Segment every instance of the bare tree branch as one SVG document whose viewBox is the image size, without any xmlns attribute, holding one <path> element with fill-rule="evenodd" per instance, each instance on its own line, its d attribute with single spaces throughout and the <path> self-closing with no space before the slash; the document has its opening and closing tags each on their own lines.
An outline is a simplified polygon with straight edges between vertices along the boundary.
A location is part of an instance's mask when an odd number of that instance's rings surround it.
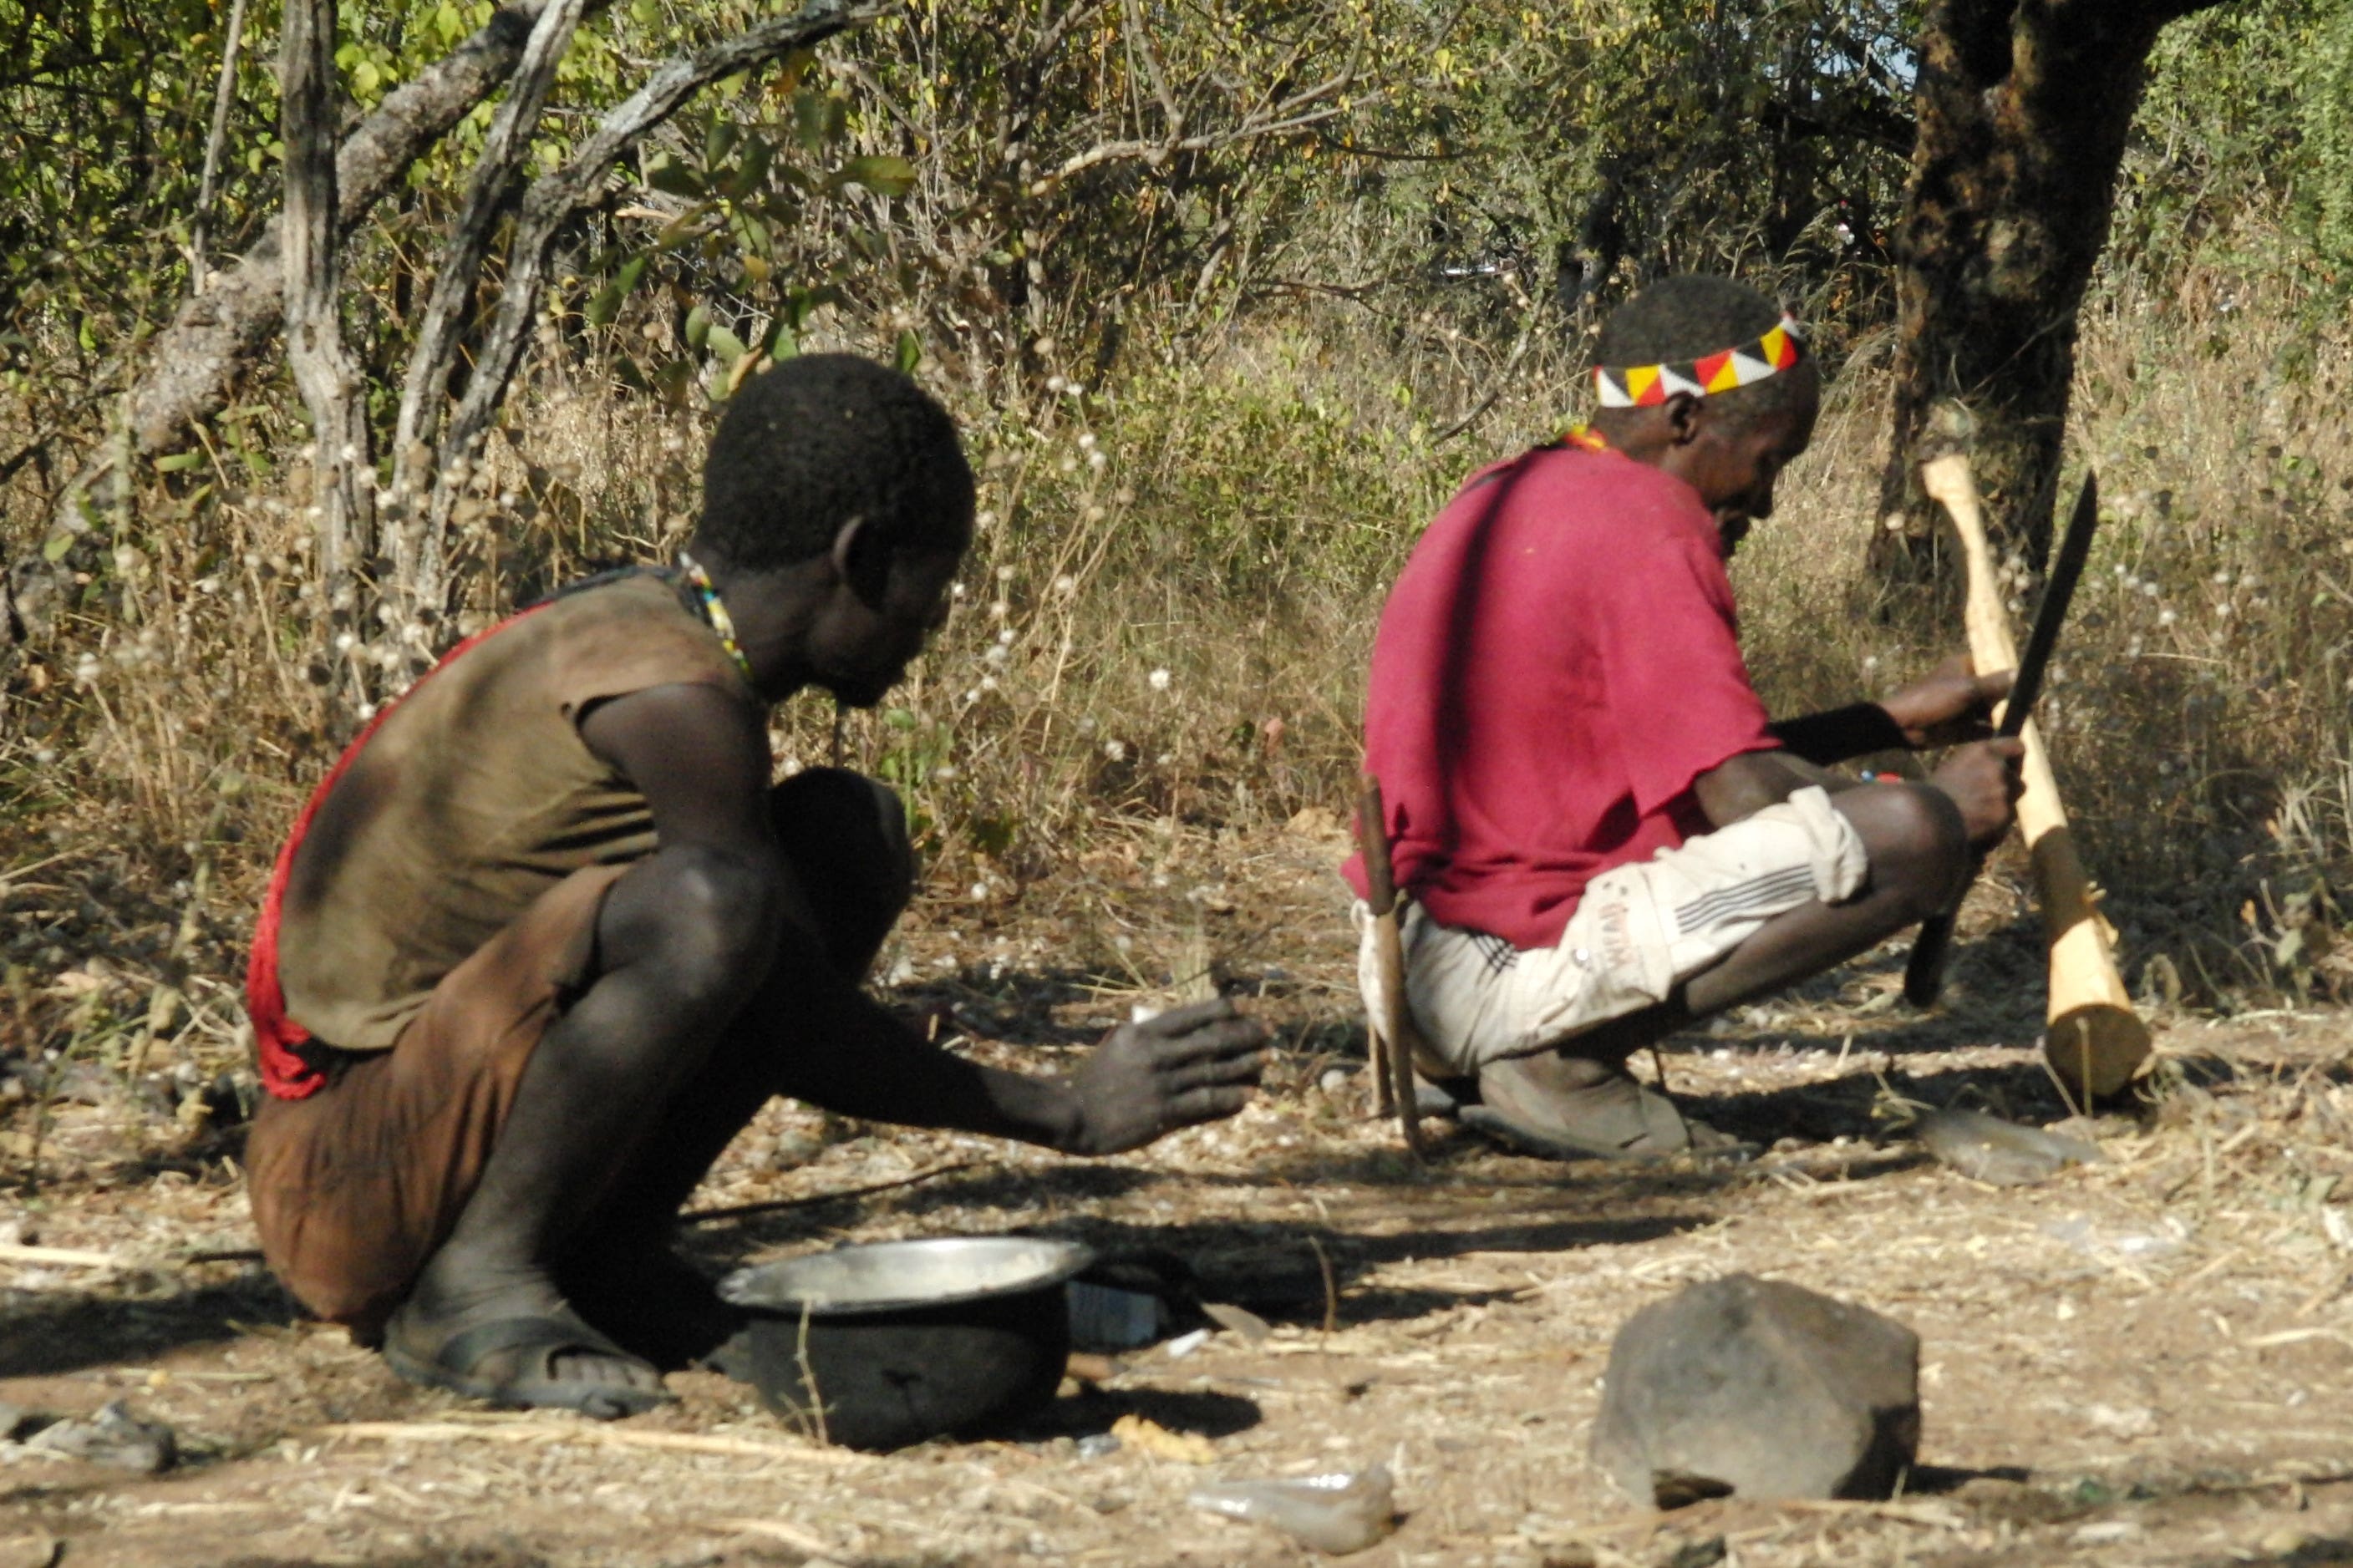
<svg viewBox="0 0 2353 1568">
<path fill-rule="evenodd" d="M 456 464 L 469 459 L 493 420 L 522 360 L 543 299 L 550 258 L 559 232 L 576 214 L 596 203 L 614 163 L 646 132 L 663 123 L 707 84 L 771 61 L 884 14 L 879 0 L 811 0 L 795 16 L 775 19 L 689 55 L 675 57 L 656 69 L 644 87 L 606 115 L 567 164 L 533 183 L 525 194 L 508 252 L 501 303 L 441 447 L 447 460 L 438 465 L 427 525 L 417 555 L 417 603 L 438 607 L 445 593 L 444 543 L 457 487 L 449 477 Z"/>
<path fill-rule="evenodd" d="M 207 229 L 226 135 L 228 110 L 233 100 L 237 65 L 247 8 L 247 0 L 234 0 L 226 32 L 222 63 L 202 171 L 199 195 L 191 224 L 190 248 L 190 288 L 192 295 L 204 292 L 210 269 L 207 258 Z"/>
<path fill-rule="evenodd" d="M 1335 104 L 1294 114 L 1287 112 L 1326 94 L 1320 88 L 1312 95 L 1300 95 L 1270 112 L 1279 118 L 1255 119 L 1226 131 L 1156 142 L 1125 141 L 1102 143 L 1067 159 L 1052 172 L 1051 179 L 1061 180 L 1099 164 L 1125 160 L 1162 161 L 1177 153 L 1212 150 L 1291 132 L 1332 120 L 1346 112 L 1345 108 Z"/>
<path fill-rule="evenodd" d="M 284 313 L 289 359 L 313 429 L 312 488 L 321 579 L 332 593 L 348 582 L 372 544 L 373 468 L 363 379 L 341 330 L 336 132 L 339 119 L 334 61 L 336 0 L 286 0 L 281 44 L 281 132 L 285 187 L 282 226 L 286 282 Z"/>
<path fill-rule="evenodd" d="M 1127 41 L 1144 64 L 1155 98 L 1164 111 L 1167 134 L 1172 137 L 1181 136 L 1186 117 L 1169 88 L 1164 69 L 1140 10 L 1138 0 L 1124 0 Z"/>
<path fill-rule="evenodd" d="M 131 427 L 135 448 L 142 453 L 168 452 L 185 441 L 190 426 L 225 406 L 236 378 L 262 353 L 282 321 L 283 277 L 278 222 L 271 223 L 234 266 L 216 278 L 201 297 L 185 302 L 171 324 L 153 339 L 132 398 Z M 385 97 L 344 139 L 335 169 L 341 226 L 348 233 L 405 177 L 408 167 L 510 75 L 545 0 L 512 0 L 452 52 Z"/>
<path fill-rule="evenodd" d="M 466 204 L 452 234 L 412 353 L 396 420 L 394 494 L 405 504 L 423 493 L 437 456 L 435 448 L 464 325 L 493 232 L 526 155 L 555 76 L 586 7 L 586 0 L 552 0 L 536 23 L 473 172 Z M 393 552 L 396 578 L 405 591 L 413 587 L 419 526 L 414 518 L 394 524 Z"/>
</svg>

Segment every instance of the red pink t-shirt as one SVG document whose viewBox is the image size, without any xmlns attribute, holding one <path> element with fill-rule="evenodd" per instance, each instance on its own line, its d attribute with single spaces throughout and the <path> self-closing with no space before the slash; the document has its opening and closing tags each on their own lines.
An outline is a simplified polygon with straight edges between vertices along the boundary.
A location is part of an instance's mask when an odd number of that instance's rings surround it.
<svg viewBox="0 0 2353 1568">
<path fill-rule="evenodd" d="M 1694 780 L 1736 754 L 1777 747 L 1738 648 L 1734 603 L 1714 520 L 1688 484 L 1616 452 L 1566 446 L 1537 449 L 1478 474 L 1426 530 L 1388 600 L 1373 650 L 1365 722 L 1366 767 L 1381 784 L 1397 880 L 1442 925 L 1493 933 L 1524 949 L 1555 945 L 1590 879 L 1709 829 L 1691 789 Z M 1342 868 L 1360 894 L 1366 889 L 1359 859 Z"/>
</svg>

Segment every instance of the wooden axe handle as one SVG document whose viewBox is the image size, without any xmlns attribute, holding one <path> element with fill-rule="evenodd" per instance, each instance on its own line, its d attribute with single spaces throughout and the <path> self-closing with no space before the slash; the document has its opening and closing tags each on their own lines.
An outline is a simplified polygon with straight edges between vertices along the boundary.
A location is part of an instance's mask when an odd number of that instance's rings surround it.
<svg viewBox="0 0 2353 1568">
<path fill-rule="evenodd" d="M 2017 805 L 2018 827 L 2030 853 L 2032 877 L 2044 922 L 2051 976 L 2044 1051 L 2053 1069 L 2083 1102 L 2123 1088 L 2149 1052 L 2148 1031 L 2133 1010 L 2111 952 L 2112 939 L 2074 845 L 2039 729 L 2030 719 L 2022 727 L 2024 790 Z M 1934 459 L 1922 467 L 1923 487 L 1951 516 L 1963 542 L 1969 585 L 1964 616 L 1975 668 L 1980 671 L 2014 669 L 2018 663 L 1978 495 L 1966 459 L 1957 455 Z"/>
<path fill-rule="evenodd" d="M 2015 666 L 2015 682 L 2001 710 L 1997 733 L 2004 737 L 2021 736 L 2031 716 L 2075 588 L 2086 563 L 2097 516 L 2096 476 L 2087 471 L 2048 580 L 2024 653 Z M 1956 916 L 1950 912 L 1931 917 L 1920 928 L 1905 975 L 1904 994 L 1913 1005 L 1925 1008 L 1935 1005 L 1942 989 L 1944 971 L 1955 931 Z"/>
</svg>

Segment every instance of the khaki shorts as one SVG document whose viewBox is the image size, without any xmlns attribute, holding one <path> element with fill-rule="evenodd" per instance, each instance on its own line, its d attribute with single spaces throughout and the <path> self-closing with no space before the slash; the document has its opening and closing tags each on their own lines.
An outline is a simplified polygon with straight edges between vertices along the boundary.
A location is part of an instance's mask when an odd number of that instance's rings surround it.
<svg viewBox="0 0 2353 1568">
<path fill-rule="evenodd" d="M 1500 937 L 1439 925 L 1418 904 L 1407 903 L 1400 918 L 1407 989 L 1415 1022 L 1436 1059 L 1417 1064 L 1428 1077 L 1466 1075 L 1489 1062 L 1546 1050 L 1592 1026 L 1665 1001 L 1677 984 L 1721 960 L 1771 918 L 1812 900 L 1835 902 L 1852 896 L 1863 882 L 1868 864 L 1861 838 L 1821 788 L 1810 786 L 1733 825 L 1598 876 L 1588 885 L 1556 946 L 1522 951 Z M 1370 1016 L 1381 1016 L 1371 921 L 1361 900 L 1353 911 L 1360 931 L 1359 982 Z"/>
</svg>

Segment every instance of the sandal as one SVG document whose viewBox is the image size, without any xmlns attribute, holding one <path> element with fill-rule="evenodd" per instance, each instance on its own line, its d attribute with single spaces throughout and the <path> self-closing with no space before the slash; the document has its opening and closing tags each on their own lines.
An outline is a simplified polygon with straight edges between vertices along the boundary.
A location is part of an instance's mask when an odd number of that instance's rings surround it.
<svg viewBox="0 0 2353 1568">
<path fill-rule="evenodd" d="M 651 1365 L 628 1353 L 567 1309 L 555 1312 L 491 1320 L 453 1333 L 426 1355 L 404 1346 L 405 1309 L 389 1321 L 381 1352 L 388 1366 L 402 1379 L 509 1408 L 565 1408 L 599 1419 L 614 1419 L 644 1413 L 671 1400 L 664 1391 L 555 1375 L 554 1363 L 565 1354 L 592 1354 Z M 520 1352 L 515 1373 L 502 1379 L 480 1375 L 476 1370 L 485 1359 L 505 1352 Z"/>
<path fill-rule="evenodd" d="M 1465 1109 L 1475 1106 L 1480 1099 L 1477 1075 L 1437 1079 L 1426 1078 L 1418 1069 L 1413 1078 L 1418 1113 L 1424 1118 L 1443 1119 L 1459 1119 Z"/>
<path fill-rule="evenodd" d="M 1569 1088 L 1535 1084 L 1508 1059 L 1482 1068 L 1480 1103 L 1462 1106 L 1459 1113 L 1461 1124 L 1517 1152 L 1560 1161 L 1592 1160 L 1641 1161 L 1687 1153 L 1704 1157 L 1744 1159 L 1755 1154 L 1755 1147 L 1683 1114 L 1672 1100 L 1639 1082 L 1620 1068 L 1597 1067 L 1591 1081 Z"/>
<path fill-rule="evenodd" d="M 720 1300 L 713 1282 L 660 1244 L 651 1244 L 630 1252 L 616 1251 L 595 1259 L 580 1257 L 557 1272 L 558 1284 L 575 1311 L 628 1353 L 665 1372 L 683 1370 L 705 1359 L 748 1322 L 747 1313 Z"/>
</svg>

